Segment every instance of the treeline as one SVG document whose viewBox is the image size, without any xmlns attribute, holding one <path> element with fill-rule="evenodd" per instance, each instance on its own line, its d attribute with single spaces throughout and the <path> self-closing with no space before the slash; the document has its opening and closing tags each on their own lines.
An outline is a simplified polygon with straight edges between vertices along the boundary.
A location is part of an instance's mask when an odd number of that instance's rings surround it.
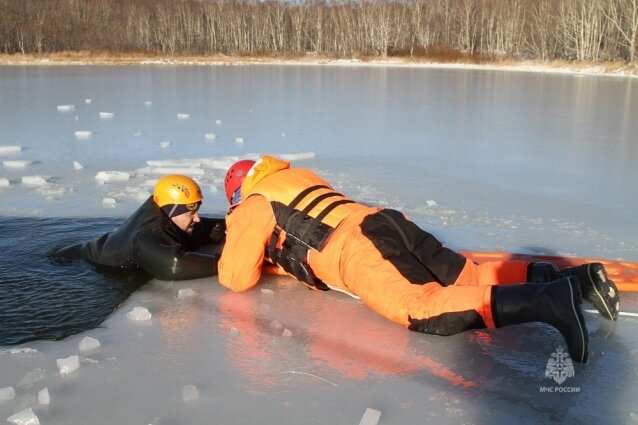
<svg viewBox="0 0 638 425">
<path fill-rule="evenodd" d="M 638 0 L 347 0 L 286 2 L 274 0 L 257 1 L 247 0 L 0 0 L 0 53 L 48 53 L 68 51 L 97 51 L 101 52 L 202 55 L 212 54 L 286 56 L 316 54 L 334 57 L 376 57 L 397 56 L 488 59 L 509 58 L 516 60 L 621 61 L 634 65 L 638 38 Z"/>
</svg>

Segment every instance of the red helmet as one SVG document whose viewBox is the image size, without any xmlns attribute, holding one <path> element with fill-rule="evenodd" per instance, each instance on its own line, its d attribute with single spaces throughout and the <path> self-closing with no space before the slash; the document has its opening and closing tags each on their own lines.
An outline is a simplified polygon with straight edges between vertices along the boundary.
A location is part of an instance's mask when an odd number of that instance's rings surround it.
<svg viewBox="0 0 638 425">
<path fill-rule="evenodd" d="M 232 165 L 227 172 L 225 178 L 225 191 L 228 202 L 232 205 L 238 202 L 237 201 L 233 202 L 233 198 L 235 194 L 240 188 L 248 172 L 255 163 L 253 160 L 241 160 Z"/>
</svg>

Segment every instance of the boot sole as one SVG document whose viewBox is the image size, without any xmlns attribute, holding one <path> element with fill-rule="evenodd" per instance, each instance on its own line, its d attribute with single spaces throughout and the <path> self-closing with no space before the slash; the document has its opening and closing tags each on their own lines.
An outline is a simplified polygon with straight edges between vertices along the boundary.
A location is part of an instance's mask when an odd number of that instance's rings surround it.
<svg viewBox="0 0 638 425">
<path fill-rule="evenodd" d="M 585 298 L 588 302 L 592 303 L 597 310 L 607 319 L 616 321 L 618 317 L 619 305 L 619 293 L 614 283 L 609 279 L 603 266 L 597 262 L 592 264 L 588 264 L 587 273 L 590 279 L 591 285 L 591 289 L 585 294 Z"/>
</svg>

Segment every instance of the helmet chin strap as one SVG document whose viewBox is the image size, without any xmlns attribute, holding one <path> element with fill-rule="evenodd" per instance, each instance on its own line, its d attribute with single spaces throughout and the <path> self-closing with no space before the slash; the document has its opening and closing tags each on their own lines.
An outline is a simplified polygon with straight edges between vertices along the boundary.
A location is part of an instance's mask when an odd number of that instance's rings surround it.
<svg viewBox="0 0 638 425">
<path fill-rule="evenodd" d="M 193 212 L 198 211 L 200 207 L 202 202 L 198 201 L 193 203 L 187 204 L 177 204 L 179 203 L 172 204 L 168 204 L 160 207 L 165 214 L 170 218 L 189 212 Z"/>
<path fill-rule="evenodd" d="M 173 215 L 178 206 L 178 204 L 173 204 L 173 206 L 168 214 L 168 217 L 171 218 L 172 218 Z"/>
</svg>

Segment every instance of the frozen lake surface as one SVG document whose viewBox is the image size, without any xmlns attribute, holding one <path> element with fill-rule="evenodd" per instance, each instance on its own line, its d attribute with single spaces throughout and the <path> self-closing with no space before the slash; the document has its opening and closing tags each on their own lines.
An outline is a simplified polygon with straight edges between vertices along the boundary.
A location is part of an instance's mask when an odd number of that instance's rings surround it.
<svg viewBox="0 0 638 425">
<path fill-rule="evenodd" d="M 75 266 L 47 276 L 46 246 L 84 240 L 92 230 L 103 232 L 137 208 L 160 175 L 175 171 L 193 175 L 202 185 L 205 198 L 203 214 L 224 214 L 223 175 L 233 161 L 266 153 L 286 156 L 294 165 L 314 168 L 344 193 L 356 199 L 401 210 L 453 248 L 596 257 L 638 261 L 638 143 L 638 82 L 634 79 L 483 71 L 379 67 L 273 66 L 15 67 L 0 67 L 0 229 L 2 249 L 0 320 L 9 320 L 18 312 L 6 295 L 8 287 L 16 288 L 12 270 L 24 280 L 63 285 L 57 292 L 26 284 L 25 303 L 48 305 L 47 315 L 69 307 L 84 324 L 89 311 L 107 319 L 99 327 L 55 341 L 44 340 L 0 346 L 0 419 L 34 413 L 42 424 L 309 423 L 359 424 L 368 408 L 382 412 L 378 424 L 447 423 L 638 423 L 634 397 L 638 384 L 636 318 L 624 315 L 615 325 L 587 313 L 590 336 L 590 362 L 576 365 L 574 376 L 559 384 L 544 375 L 548 361 L 563 343 L 557 333 L 541 325 L 524 325 L 496 331 L 484 330 L 444 338 L 412 333 L 379 317 L 355 300 L 338 293 L 317 294 L 287 278 L 265 277 L 259 289 L 236 295 L 219 286 L 215 278 L 175 283 L 151 281 L 127 297 L 136 286 L 118 285 L 87 267 Z M 638 313 L 638 296 L 623 293 L 621 311 Z M 76 355 L 80 368 L 68 374 L 56 361 Z M 137 306 L 150 311 L 151 320 L 135 321 L 127 316 Z M 88 348 L 87 336 L 98 339 L 100 347 Z M 83 301 L 93 295 L 105 303 Z M 76 292 L 83 283 L 94 289 Z"/>
</svg>

